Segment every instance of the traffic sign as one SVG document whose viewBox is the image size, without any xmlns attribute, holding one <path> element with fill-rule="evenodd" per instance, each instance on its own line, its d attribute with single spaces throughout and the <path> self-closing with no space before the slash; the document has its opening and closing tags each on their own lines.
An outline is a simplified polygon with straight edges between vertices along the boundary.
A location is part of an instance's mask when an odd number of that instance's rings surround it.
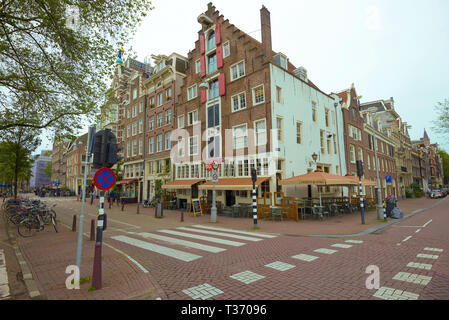
<svg viewBox="0 0 449 320">
<path fill-rule="evenodd" d="M 218 183 L 218 172 L 215 170 L 213 170 L 212 173 L 212 182 L 214 183 Z"/>
<path fill-rule="evenodd" d="M 218 170 L 219 166 L 219 163 L 218 162 L 214 160 L 212 163 L 212 169 L 214 170 Z"/>
<path fill-rule="evenodd" d="M 115 173 L 110 169 L 108 168 L 102 168 L 98 170 L 97 171 L 94 176 L 94 183 L 97 188 L 104 191 L 110 189 L 115 185 L 116 179 Z"/>
</svg>

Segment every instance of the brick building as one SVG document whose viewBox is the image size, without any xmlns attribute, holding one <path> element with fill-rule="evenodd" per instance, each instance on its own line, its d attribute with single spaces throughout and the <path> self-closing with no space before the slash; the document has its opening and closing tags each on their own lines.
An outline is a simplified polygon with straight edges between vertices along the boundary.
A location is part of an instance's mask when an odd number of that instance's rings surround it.
<svg viewBox="0 0 449 320">
<path fill-rule="evenodd" d="M 82 191 L 82 184 L 84 177 L 84 171 L 86 168 L 85 164 L 86 158 L 86 150 L 87 138 L 88 134 L 87 133 L 79 137 L 68 143 L 67 150 L 67 172 L 66 185 L 70 190 L 74 192 L 78 195 L 81 195 Z M 93 177 L 91 173 L 92 165 L 88 163 L 87 170 L 87 184 L 91 189 L 93 185 Z"/>
</svg>

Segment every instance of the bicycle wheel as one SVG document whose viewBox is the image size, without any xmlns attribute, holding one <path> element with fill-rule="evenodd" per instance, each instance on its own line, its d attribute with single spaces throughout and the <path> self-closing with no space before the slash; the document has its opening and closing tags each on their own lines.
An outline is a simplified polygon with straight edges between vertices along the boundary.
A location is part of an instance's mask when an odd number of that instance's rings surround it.
<svg viewBox="0 0 449 320">
<path fill-rule="evenodd" d="M 54 215 L 52 215 L 51 218 L 52 223 L 54 227 L 56 233 L 58 233 L 56 220 Z"/>
<path fill-rule="evenodd" d="M 18 228 L 18 233 L 23 237 L 32 237 L 36 232 L 39 227 L 39 226 L 38 222 L 34 219 L 27 218 L 25 219 L 19 223 Z"/>
</svg>

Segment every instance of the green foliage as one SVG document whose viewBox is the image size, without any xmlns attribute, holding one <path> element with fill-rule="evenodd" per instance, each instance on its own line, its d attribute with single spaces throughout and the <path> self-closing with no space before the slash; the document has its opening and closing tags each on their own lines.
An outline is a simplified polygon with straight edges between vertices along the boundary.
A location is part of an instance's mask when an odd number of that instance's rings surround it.
<svg viewBox="0 0 449 320">
<path fill-rule="evenodd" d="M 48 163 L 47 161 L 46 169 L 45 167 L 44 173 L 48 175 L 50 178 L 52 175 L 52 163 L 50 160 Z"/>
<path fill-rule="evenodd" d="M 127 46 L 142 19 L 152 9 L 150 0 L 98 0 L 92 1 L 70 0 L 13 0 L 15 1 L 0 1 L 0 131 L 16 127 L 40 129 L 47 128 L 61 135 L 73 133 L 81 128 L 86 119 L 93 122 L 100 106 L 104 104 L 108 77 L 112 76 L 118 49 Z M 79 24 L 71 25 L 67 23 L 73 20 L 66 10 L 71 7 L 79 11 Z M 126 48 L 125 54 L 130 55 L 131 49 Z"/>
<path fill-rule="evenodd" d="M 449 155 L 446 151 L 442 150 L 441 149 L 439 153 L 441 160 L 442 158 L 443 166 L 443 174 L 445 178 L 445 182 L 446 180 L 448 184 L 449 182 Z"/>
<path fill-rule="evenodd" d="M 412 198 L 413 197 L 413 193 L 408 189 L 406 189 L 405 192 L 406 198 Z"/>
<path fill-rule="evenodd" d="M 424 195 L 423 194 L 421 190 L 415 190 L 414 193 L 414 197 L 416 198 L 420 198 Z"/>
<path fill-rule="evenodd" d="M 437 115 L 437 119 L 433 122 L 435 126 L 433 128 L 437 133 L 449 135 L 449 100 L 445 98 L 444 102 L 438 102 L 435 108 Z"/>
<path fill-rule="evenodd" d="M 155 180 L 155 192 L 156 196 L 161 196 L 162 194 L 162 187 L 163 181 L 161 180 Z"/>
</svg>

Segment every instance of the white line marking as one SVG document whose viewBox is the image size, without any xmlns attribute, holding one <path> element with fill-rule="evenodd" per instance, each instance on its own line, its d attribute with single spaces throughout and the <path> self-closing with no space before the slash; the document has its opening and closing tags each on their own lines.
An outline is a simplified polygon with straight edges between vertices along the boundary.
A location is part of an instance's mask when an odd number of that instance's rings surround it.
<svg viewBox="0 0 449 320">
<path fill-rule="evenodd" d="M 138 233 L 136 234 L 145 238 L 150 238 L 176 244 L 185 246 L 197 249 L 215 253 L 226 251 L 226 249 L 213 246 L 206 245 L 180 239 L 163 236 L 155 234 L 148 233 L 142 232 L 144 233 Z"/>
<path fill-rule="evenodd" d="M 427 247 L 425 248 L 424 249 L 424 250 L 431 251 L 439 252 L 443 252 L 445 250 L 437 248 L 431 248 Z"/>
<path fill-rule="evenodd" d="M 310 255 L 304 254 L 297 254 L 299 255 L 292 256 L 292 258 L 297 259 L 304 261 L 310 262 L 314 260 L 318 259 L 318 257 Z"/>
<path fill-rule="evenodd" d="M 193 225 L 193 227 L 208 229 L 220 231 L 224 231 L 238 233 L 250 235 L 258 237 L 270 238 L 274 238 L 278 236 L 279 235 L 264 234 L 262 233 L 248 232 L 237 230 L 225 228 L 215 227 L 199 225 Z"/>
<path fill-rule="evenodd" d="M 421 229 L 419 229 L 414 232 L 417 233 L 421 231 Z"/>
<path fill-rule="evenodd" d="M 406 237 L 406 238 L 401 241 L 404 242 L 410 239 L 411 238 L 413 237 L 411 236 L 410 236 Z"/>
<path fill-rule="evenodd" d="M 420 295 L 409 292 L 386 287 L 380 287 L 373 296 L 381 299 L 390 300 L 416 300 L 420 297 L 418 296 Z"/>
<path fill-rule="evenodd" d="M 434 260 L 438 259 L 439 256 L 437 255 L 421 254 L 422 253 L 418 254 L 417 253 L 417 257 L 421 258 L 434 259 Z"/>
<path fill-rule="evenodd" d="M 154 244 L 136 239 L 125 236 L 113 236 L 112 239 L 126 243 L 146 250 L 155 252 L 164 255 L 180 260 L 188 262 L 201 258 L 202 256 L 197 255 L 166 247 Z"/>
<path fill-rule="evenodd" d="M 433 267 L 432 266 L 431 264 L 427 264 L 414 262 L 409 262 L 407 265 L 407 267 L 409 267 L 421 269 L 429 270 Z"/>
<path fill-rule="evenodd" d="M 313 251 L 315 252 L 327 254 L 332 254 L 338 251 L 339 250 L 335 250 L 323 248 L 320 248 Z"/>
<path fill-rule="evenodd" d="M 145 273 L 149 273 L 150 272 L 146 269 L 139 263 L 134 259 L 132 258 L 128 255 L 122 251 L 113 247 L 113 246 L 105 242 L 102 243 L 104 244 L 119 253 L 120 253 L 126 257 L 135 264 Z"/>
<path fill-rule="evenodd" d="M 433 221 L 431 218 L 429 221 L 425 223 L 422 227 L 426 227 L 429 223 Z"/>
<path fill-rule="evenodd" d="M 156 231 L 161 232 L 179 236 L 197 239 L 212 242 L 233 246 L 237 246 L 236 247 L 245 245 L 245 243 L 233 241 L 210 237 L 181 232 L 176 231 L 172 230 L 158 230 Z"/>
<path fill-rule="evenodd" d="M 204 230 L 200 230 L 192 228 L 184 227 L 178 227 L 177 229 L 194 232 L 202 233 L 207 234 L 220 236 L 233 238 L 250 241 L 261 241 L 262 239 L 244 236 L 230 234 L 219 232 L 210 231 Z"/>
<path fill-rule="evenodd" d="M 351 248 L 352 246 L 353 245 L 342 244 L 336 243 L 338 244 L 334 244 L 330 245 L 333 247 L 346 248 Z"/>
<path fill-rule="evenodd" d="M 425 286 L 431 281 L 432 277 L 416 274 L 409 273 L 405 272 L 398 272 L 393 278 L 393 280 L 403 281 L 418 284 Z"/>
</svg>

